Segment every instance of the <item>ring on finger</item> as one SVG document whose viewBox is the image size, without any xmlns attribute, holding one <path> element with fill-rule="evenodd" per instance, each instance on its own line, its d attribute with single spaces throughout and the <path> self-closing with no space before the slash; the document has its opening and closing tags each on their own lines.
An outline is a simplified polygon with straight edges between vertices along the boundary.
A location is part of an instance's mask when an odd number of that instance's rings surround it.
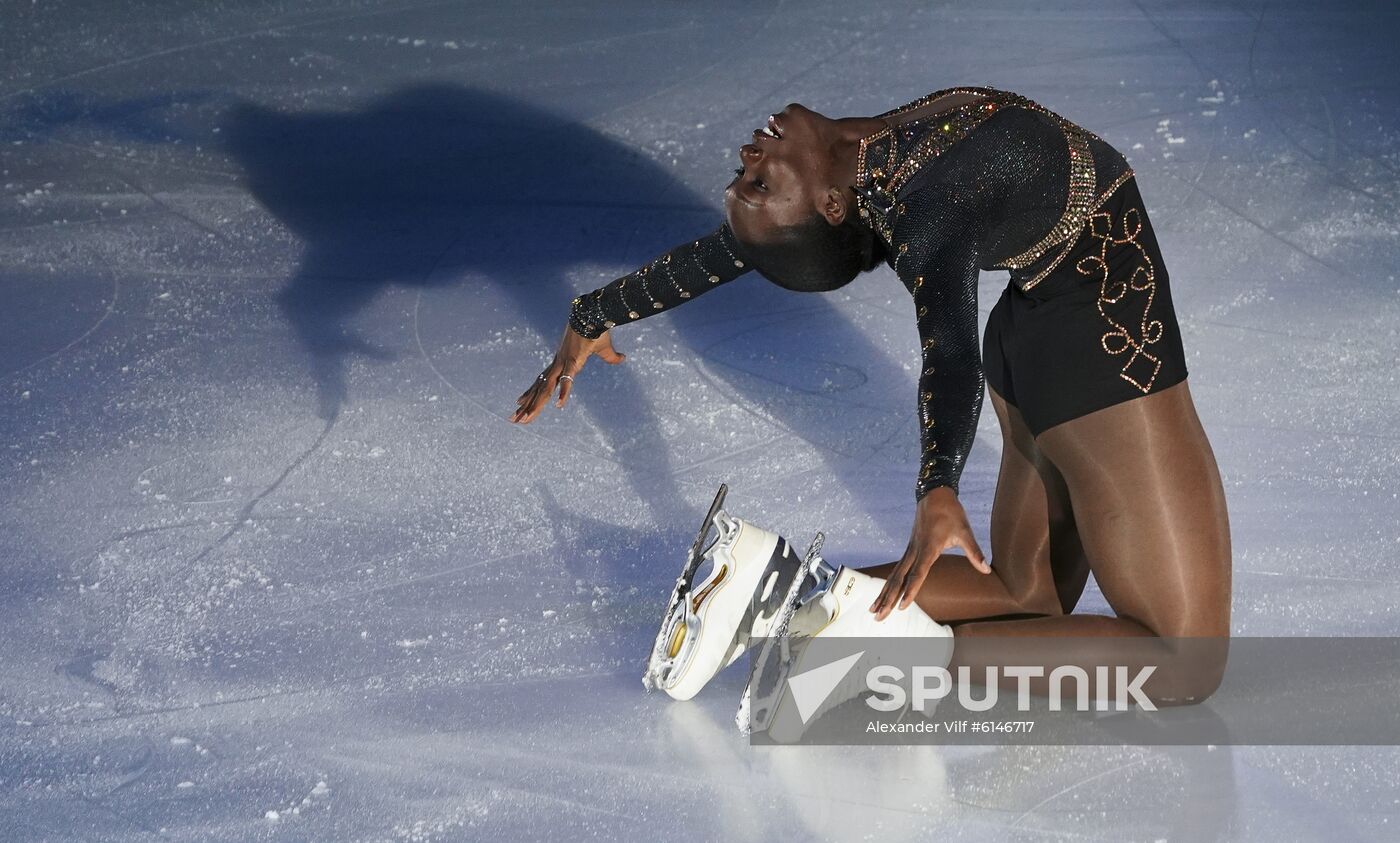
<svg viewBox="0 0 1400 843">
<path fill-rule="evenodd" d="M 562 374 L 559 378 L 562 382 L 564 380 L 573 381 L 574 377 L 570 375 L 566 374 Z"/>
</svg>

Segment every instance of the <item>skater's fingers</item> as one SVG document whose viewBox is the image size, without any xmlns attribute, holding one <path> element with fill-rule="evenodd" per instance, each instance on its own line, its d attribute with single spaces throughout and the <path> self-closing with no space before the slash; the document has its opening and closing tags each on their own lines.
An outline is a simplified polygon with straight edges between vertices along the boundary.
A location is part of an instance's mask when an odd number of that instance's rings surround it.
<svg viewBox="0 0 1400 843">
<path fill-rule="evenodd" d="M 966 554 L 970 563 L 975 569 L 984 574 L 991 574 L 991 568 L 987 565 L 983 552 L 969 529 L 960 529 L 950 538 L 949 547 L 960 547 Z"/>
<path fill-rule="evenodd" d="M 883 621 L 901 604 L 908 589 L 910 580 L 914 573 L 913 569 L 907 569 L 898 579 L 891 582 L 892 587 L 889 595 L 885 600 L 881 610 L 877 615 L 877 620 Z"/>
<path fill-rule="evenodd" d="M 557 378 L 550 377 L 542 381 L 536 393 L 532 398 L 529 408 L 530 417 L 533 418 L 539 415 L 549 400 L 557 382 Z"/>
<path fill-rule="evenodd" d="M 937 559 L 937 554 L 919 556 L 913 564 L 908 567 L 899 586 L 898 592 L 886 607 L 885 616 L 893 612 L 897 608 L 901 610 L 907 608 L 917 594 L 929 570 Z"/>
<path fill-rule="evenodd" d="M 526 390 L 517 400 L 517 407 L 514 411 L 511 418 L 511 422 L 520 422 L 527 413 L 531 398 L 536 388 L 537 387 L 533 386 Z"/>
<path fill-rule="evenodd" d="M 969 533 L 968 537 L 969 545 L 966 549 L 970 557 L 974 560 L 974 564 L 983 574 L 990 574 L 991 570 L 990 566 L 985 559 L 985 555 L 974 537 Z"/>
<path fill-rule="evenodd" d="M 558 398 L 556 406 L 560 408 L 564 407 L 572 390 L 574 379 L 573 373 L 560 374 L 558 381 L 559 385 Z M 573 371 L 578 371 L 576 367 Z"/>
<path fill-rule="evenodd" d="M 912 570 L 899 605 L 899 609 L 906 609 L 914 602 L 932 566 L 932 561 L 927 564 L 923 564 Z"/>
<path fill-rule="evenodd" d="M 907 556 L 901 559 L 885 581 L 884 586 L 869 610 L 877 615 L 877 619 L 883 620 L 882 613 L 889 599 L 892 592 L 903 579 L 903 573 L 907 568 Z"/>
<path fill-rule="evenodd" d="M 533 414 L 538 402 L 541 381 L 537 381 L 527 392 L 522 403 L 517 411 L 517 417 L 523 421 L 527 421 Z"/>
<path fill-rule="evenodd" d="M 518 405 L 525 405 L 532 398 L 539 387 L 540 382 L 542 375 L 535 379 L 525 391 L 521 393 L 517 400 Z"/>
<path fill-rule="evenodd" d="M 512 417 L 512 422 L 519 423 L 528 423 L 533 417 L 532 402 L 528 401 L 517 409 Z"/>
<path fill-rule="evenodd" d="M 539 382 L 536 382 L 531 388 L 521 395 L 517 401 L 517 405 L 521 408 L 528 409 L 536 399 L 539 389 Z"/>
<path fill-rule="evenodd" d="M 888 578 L 877 602 L 876 619 L 882 621 L 893 611 L 902 597 L 909 577 L 915 563 L 915 556 L 907 555 Z"/>
<path fill-rule="evenodd" d="M 552 392 L 556 382 L 559 371 L 557 364 L 551 364 L 538 378 L 527 392 L 525 402 L 518 408 L 512 420 L 517 422 L 528 423 L 537 415 Z"/>
</svg>

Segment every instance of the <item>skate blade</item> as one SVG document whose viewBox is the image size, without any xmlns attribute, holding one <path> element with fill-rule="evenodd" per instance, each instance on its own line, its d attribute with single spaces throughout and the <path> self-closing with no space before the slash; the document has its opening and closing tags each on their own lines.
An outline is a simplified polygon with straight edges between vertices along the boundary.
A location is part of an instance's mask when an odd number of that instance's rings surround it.
<svg viewBox="0 0 1400 843">
<path fill-rule="evenodd" d="M 703 559 L 706 540 L 727 495 L 727 484 L 722 483 L 701 526 L 663 614 L 661 624 L 642 679 L 645 690 L 653 691 L 659 688 L 673 664 L 671 649 L 681 631 L 680 625 L 686 622 L 686 614 L 693 616 L 693 612 L 680 611 L 690 607 L 690 590 L 694 575 Z M 684 634 L 691 635 L 695 632 L 689 628 Z"/>
<path fill-rule="evenodd" d="M 755 659 L 734 720 L 741 734 L 749 735 L 754 728 L 763 731 L 771 721 L 775 705 L 781 695 L 788 669 L 792 661 L 792 641 L 789 635 L 789 627 L 797 610 L 819 594 L 832 581 L 835 571 L 820 554 L 825 535 L 819 532 L 810 545 L 801 567 L 791 582 L 762 646 Z"/>
</svg>

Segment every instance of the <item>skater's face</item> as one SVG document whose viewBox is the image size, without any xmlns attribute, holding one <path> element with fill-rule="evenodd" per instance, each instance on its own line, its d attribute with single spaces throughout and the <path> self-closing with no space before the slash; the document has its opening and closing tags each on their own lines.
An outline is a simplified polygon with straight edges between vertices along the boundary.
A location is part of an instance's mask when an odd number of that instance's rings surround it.
<svg viewBox="0 0 1400 843">
<path fill-rule="evenodd" d="M 730 227 L 741 242 L 766 243 L 775 240 L 782 229 L 807 221 L 814 213 L 828 215 L 833 181 L 835 135 L 832 120 L 797 103 L 792 103 L 768 119 L 767 125 L 777 137 L 755 128 L 751 142 L 739 147 L 740 170 L 725 190 L 726 215 Z"/>
</svg>

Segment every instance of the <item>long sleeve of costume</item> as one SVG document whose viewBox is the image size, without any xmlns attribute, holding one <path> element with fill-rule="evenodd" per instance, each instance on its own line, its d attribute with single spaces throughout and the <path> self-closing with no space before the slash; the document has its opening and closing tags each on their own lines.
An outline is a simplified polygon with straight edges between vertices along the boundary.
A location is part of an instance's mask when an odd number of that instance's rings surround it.
<svg viewBox="0 0 1400 843">
<path fill-rule="evenodd" d="M 984 379 L 981 363 L 977 313 L 978 261 L 968 241 L 951 240 L 932 252 L 927 264 L 909 283 L 912 289 L 921 345 L 922 366 L 918 382 L 918 411 L 921 445 L 920 471 L 915 487 L 916 500 L 932 489 L 944 486 L 957 490 L 959 479 L 974 439 L 983 399 Z"/>
<path fill-rule="evenodd" d="M 677 246 L 629 274 L 593 291 L 574 298 L 568 321 L 575 332 L 594 340 L 607 330 L 677 306 L 747 272 L 750 268 L 741 255 L 740 248 L 726 222 L 709 235 Z"/>
</svg>

